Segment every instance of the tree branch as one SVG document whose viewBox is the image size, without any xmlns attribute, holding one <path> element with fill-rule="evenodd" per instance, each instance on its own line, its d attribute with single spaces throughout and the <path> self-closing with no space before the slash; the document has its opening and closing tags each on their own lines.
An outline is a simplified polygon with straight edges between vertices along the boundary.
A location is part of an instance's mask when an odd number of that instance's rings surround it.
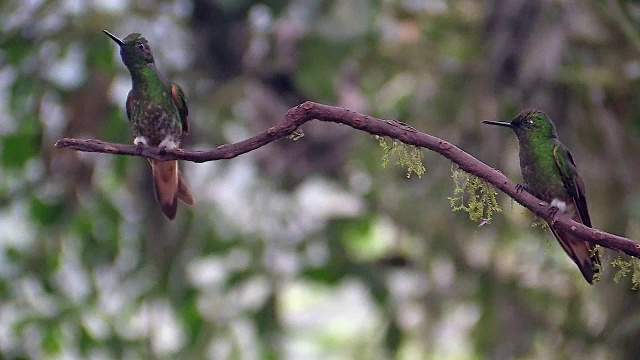
<svg viewBox="0 0 640 360">
<path fill-rule="evenodd" d="M 162 150 L 155 148 L 139 148 L 134 145 L 115 144 L 91 139 L 87 140 L 64 138 L 54 144 L 59 148 L 69 148 L 81 151 L 140 156 L 158 160 L 185 160 L 199 163 L 216 160 L 233 158 L 256 149 L 276 140 L 290 135 L 301 125 L 313 119 L 325 122 L 332 122 L 346 125 L 371 134 L 389 137 L 407 144 L 431 150 L 456 163 L 461 169 L 486 181 L 505 193 L 559 230 L 570 232 L 581 239 L 640 258 L 640 243 L 626 238 L 588 227 L 571 219 L 559 211 L 554 216 L 549 205 L 525 191 L 519 191 L 515 184 L 499 171 L 490 167 L 447 141 L 419 131 L 401 122 L 394 120 L 383 120 L 361 114 L 342 108 L 311 102 L 306 102 L 288 110 L 284 121 L 262 133 L 248 139 L 233 144 L 223 145 L 210 151 Z"/>
</svg>

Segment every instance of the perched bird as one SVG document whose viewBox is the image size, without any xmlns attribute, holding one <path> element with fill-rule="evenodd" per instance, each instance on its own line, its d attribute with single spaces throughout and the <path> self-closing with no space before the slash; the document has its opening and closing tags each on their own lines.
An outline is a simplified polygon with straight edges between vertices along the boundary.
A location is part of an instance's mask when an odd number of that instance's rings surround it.
<svg viewBox="0 0 640 360">
<path fill-rule="evenodd" d="M 183 133 L 187 134 L 189 129 L 188 118 L 188 110 L 184 94 L 180 86 L 168 80 L 157 69 L 147 40 L 138 33 L 132 33 L 121 40 L 104 29 L 103 32 L 119 45 L 121 58 L 130 73 L 132 81 L 132 88 L 128 94 L 126 102 L 126 113 L 135 137 L 133 143 L 138 146 L 143 147 L 151 146 L 166 149 L 174 149 L 179 147 Z M 149 160 L 152 170 L 155 196 L 165 216 L 171 220 L 175 218 L 178 198 L 190 206 L 194 206 L 195 202 L 191 193 L 179 171 L 177 160 L 163 161 Z"/>
<path fill-rule="evenodd" d="M 517 136 L 520 148 L 519 153 L 521 170 L 525 189 L 535 196 L 547 202 L 576 221 L 592 227 L 585 197 L 585 188 L 570 152 L 559 140 L 554 124 L 546 114 L 537 110 L 528 110 L 521 113 L 510 122 L 482 121 L 486 124 L 503 126 L 511 128 Z M 593 245 L 570 234 L 556 229 L 549 223 L 551 230 L 566 253 L 577 265 L 587 282 L 593 284 L 595 275 L 599 272 L 601 264 L 597 248 Z"/>
</svg>

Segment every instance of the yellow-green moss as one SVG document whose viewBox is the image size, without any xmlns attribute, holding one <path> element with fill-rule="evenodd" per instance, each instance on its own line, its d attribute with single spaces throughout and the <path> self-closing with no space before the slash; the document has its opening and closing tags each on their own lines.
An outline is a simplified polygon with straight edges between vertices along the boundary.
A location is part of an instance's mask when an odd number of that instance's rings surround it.
<svg viewBox="0 0 640 360">
<path fill-rule="evenodd" d="M 489 183 L 452 165 L 452 177 L 454 182 L 455 188 L 452 196 L 448 198 L 453 211 L 464 211 L 468 213 L 471 220 L 475 222 L 490 223 L 493 218 L 493 213 L 503 211 L 497 202 L 497 192 Z"/>
<path fill-rule="evenodd" d="M 632 289 L 636 290 L 640 289 L 640 259 L 633 257 L 629 257 L 628 256 L 629 260 L 624 260 L 620 255 L 617 258 L 613 260 L 611 264 L 614 268 L 618 267 L 619 269 L 614 276 L 614 280 L 617 284 L 623 277 L 625 277 L 631 273 L 631 281 Z"/>
<path fill-rule="evenodd" d="M 422 162 L 422 150 L 418 147 L 412 145 L 408 145 L 396 140 L 385 138 L 387 137 L 377 136 L 380 145 L 383 150 L 382 163 L 382 167 L 386 167 L 390 161 L 390 157 L 393 156 L 397 158 L 394 164 L 407 168 L 407 178 L 410 178 L 411 174 L 414 173 L 419 177 L 424 174 L 426 170 Z"/>
</svg>

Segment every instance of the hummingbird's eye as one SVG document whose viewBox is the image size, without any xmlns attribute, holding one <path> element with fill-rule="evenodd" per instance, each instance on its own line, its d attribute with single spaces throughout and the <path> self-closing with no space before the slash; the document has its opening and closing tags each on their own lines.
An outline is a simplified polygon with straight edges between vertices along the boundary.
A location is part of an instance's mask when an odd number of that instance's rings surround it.
<svg viewBox="0 0 640 360">
<path fill-rule="evenodd" d="M 526 122 L 526 124 L 531 125 L 535 124 L 534 123 L 533 119 L 527 119 Z"/>
<path fill-rule="evenodd" d="M 137 43 L 137 47 L 141 50 L 144 50 L 144 44 L 140 43 Z"/>
</svg>

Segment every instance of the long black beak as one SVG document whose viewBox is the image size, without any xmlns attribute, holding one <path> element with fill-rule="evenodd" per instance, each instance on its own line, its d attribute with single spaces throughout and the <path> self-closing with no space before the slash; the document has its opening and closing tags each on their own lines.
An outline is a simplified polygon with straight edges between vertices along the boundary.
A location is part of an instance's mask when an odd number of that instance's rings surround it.
<svg viewBox="0 0 640 360">
<path fill-rule="evenodd" d="M 108 36 L 120 46 L 121 46 L 125 45 L 123 41 L 118 38 L 106 30 L 103 30 L 104 33 Z"/>
<path fill-rule="evenodd" d="M 492 121 L 488 120 L 483 120 L 485 121 L 481 121 L 485 124 L 495 125 L 507 127 L 511 128 L 513 127 L 511 123 L 507 122 Z"/>
</svg>

